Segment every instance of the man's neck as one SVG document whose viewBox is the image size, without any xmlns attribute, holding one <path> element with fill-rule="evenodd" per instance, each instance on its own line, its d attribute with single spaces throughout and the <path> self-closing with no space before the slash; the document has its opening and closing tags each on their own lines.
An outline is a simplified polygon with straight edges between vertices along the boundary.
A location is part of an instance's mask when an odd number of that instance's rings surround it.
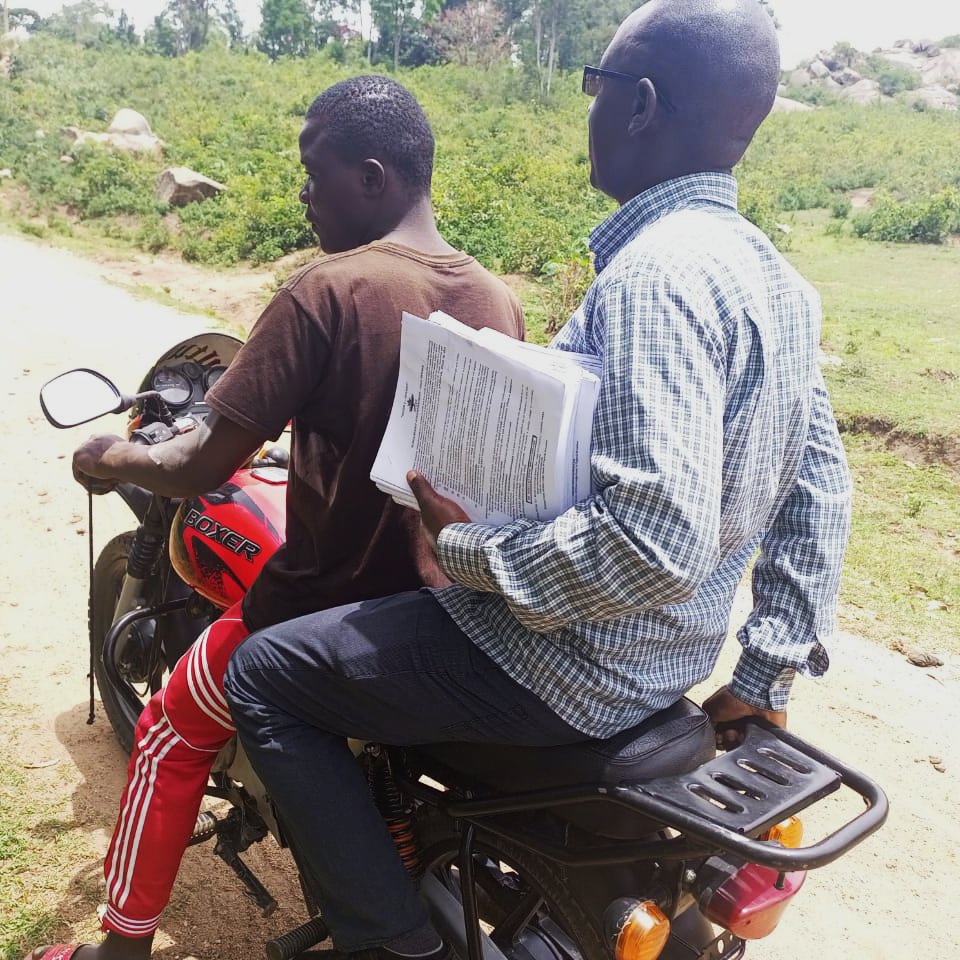
<svg viewBox="0 0 960 960">
<path fill-rule="evenodd" d="M 424 198 L 410 207 L 391 230 L 380 239 L 397 243 L 430 255 L 443 255 L 459 252 L 441 236 L 436 226 L 429 196 Z"/>
</svg>

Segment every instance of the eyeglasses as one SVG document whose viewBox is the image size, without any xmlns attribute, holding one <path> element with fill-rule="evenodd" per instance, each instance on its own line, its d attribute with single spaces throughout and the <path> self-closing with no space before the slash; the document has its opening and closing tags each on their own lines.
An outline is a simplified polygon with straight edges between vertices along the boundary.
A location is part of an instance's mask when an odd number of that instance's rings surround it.
<svg viewBox="0 0 960 960">
<path fill-rule="evenodd" d="M 581 91 L 588 96 L 595 97 L 600 93 L 603 79 L 626 80 L 636 83 L 647 78 L 592 66 L 584 66 Z M 670 113 L 675 113 L 677 108 L 665 97 L 659 88 L 655 86 L 658 103 L 662 103 L 665 110 Z"/>
</svg>

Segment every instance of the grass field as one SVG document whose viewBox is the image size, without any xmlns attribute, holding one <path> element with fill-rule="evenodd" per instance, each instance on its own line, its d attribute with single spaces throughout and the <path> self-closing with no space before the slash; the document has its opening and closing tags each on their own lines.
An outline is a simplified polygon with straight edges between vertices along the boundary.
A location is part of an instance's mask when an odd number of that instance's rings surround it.
<svg viewBox="0 0 960 960">
<path fill-rule="evenodd" d="M 820 291 L 824 310 L 823 347 L 830 360 L 824 369 L 856 482 L 854 522 L 842 591 L 841 624 L 899 648 L 960 649 L 960 246 L 884 244 L 825 235 L 826 212 L 816 211 L 794 215 L 789 258 Z"/>
<path fill-rule="evenodd" d="M 826 233 L 831 219 L 826 209 L 792 213 L 784 219 L 791 230 L 786 256 L 821 293 L 824 316 L 822 343 L 826 357 L 825 374 L 856 483 L 854 522 L 842 587 L 840 625 L 904 651 L 916 646 L 960 652 L 960 245 L 885 244 Z M 525 304 L 530 339 L 545 342 L 545 290 L 538 283 L 516 279 L 512 285 Z"/>
</svg>

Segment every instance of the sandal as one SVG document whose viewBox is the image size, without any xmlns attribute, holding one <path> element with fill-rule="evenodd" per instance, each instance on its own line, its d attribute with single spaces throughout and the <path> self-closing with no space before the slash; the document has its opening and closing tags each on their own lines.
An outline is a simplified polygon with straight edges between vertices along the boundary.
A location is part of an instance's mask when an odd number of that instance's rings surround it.
<svg viewBox="0 0 960 960">
<path fill-rule="evenodd" d="M 32 951 L 24 960 L 70 960 L 75 951 L 86 944 L 73 943 L 75 944 L 59 944 L 46 947 L 43 953 L 38 956 L 36 951 Z"/>
</svg>

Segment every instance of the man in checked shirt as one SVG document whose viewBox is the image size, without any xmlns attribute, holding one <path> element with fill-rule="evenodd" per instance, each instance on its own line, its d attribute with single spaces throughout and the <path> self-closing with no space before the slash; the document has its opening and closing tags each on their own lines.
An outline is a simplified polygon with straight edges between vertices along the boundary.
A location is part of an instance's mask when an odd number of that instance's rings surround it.
<svg viewBox="0 0 960 960">
<path fill-rule="evenodd" d="M 343 739 L 350 734 L 397 744 L 456 739 L 534 745 L 612 736 L 673 703 L 711 673 L 725 638 L 734 594 L 751 561 L 755 606 L 738 634 L 743 650 L 732 680 L 704 704 L 714 724 L 756 714 L 782 725 L 795 673 L 824 673 L 850 516 L 851 480 L 817 360 L 821 317 L 818 297 L 759 230 L 736 213 L 737 186 L 731 172 L 774 102 L 780 70 L 773 22 L 755 0 L 653 0 L 623 21 L 597 68 L 585 67 L 592 184 L 622 205 L 591 237 L 597 275 L 585 299 L 552 346 L 601 356 L 603 375 L 590 448 L 595 494 L 548 524 L 518 520 L 497 529 L 474 523 L 416 473 L 409 477 L 429 540 L 453 586 L 315 614 L 253 635 L 233 656 L 225 688 L 241 738 L 315 875 L 323 911 L 341 952 L 375 947 L 382 958 L 396 939 L 415 932 L 424 951 L 441 950 Z"/>
</svg>

